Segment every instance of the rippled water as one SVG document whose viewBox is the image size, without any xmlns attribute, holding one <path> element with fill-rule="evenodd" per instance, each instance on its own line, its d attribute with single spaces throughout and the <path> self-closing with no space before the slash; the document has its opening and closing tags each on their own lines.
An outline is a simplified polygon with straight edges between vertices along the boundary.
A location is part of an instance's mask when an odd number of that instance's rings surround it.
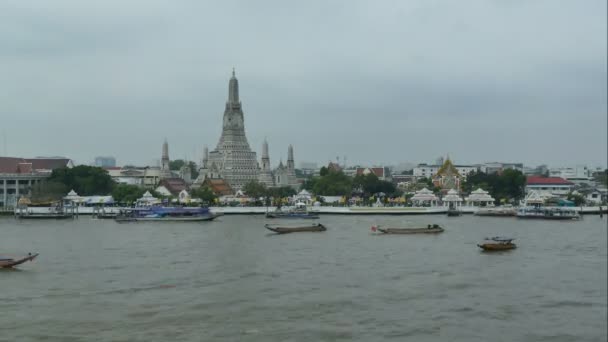
<svg viewBox="0 0 608 342">
<path fill-rule="evenodd" d="M 587 216 L 580 222 L 527 221 L 510 218 L 423 216 L 323 216 L 320 221 L 328 226 L 328 232 L 272 235 L 262 227 L 266 220 L 259 216 L 224 216 L 216 222 L 191 224 L 117 224 L 110 220 L 95 220 L 85 217 L 72 221 L 16 221 L 11 218 L 0 218 L 0 253 L 39 252 L 41 257 L 15 271 L 0 270 L 0 341 L 380 341 L 605 341 L 607 337 L 607 217 Z M 376 236 L 368 230 L 373 223 L 438 224 L 446 227 L 446 232 L 436 236 Z M 494 254 L 481 253 L 475 244 L 484 236 L 507 235 L 517 237 L 518 250 Z"/>
</svg>

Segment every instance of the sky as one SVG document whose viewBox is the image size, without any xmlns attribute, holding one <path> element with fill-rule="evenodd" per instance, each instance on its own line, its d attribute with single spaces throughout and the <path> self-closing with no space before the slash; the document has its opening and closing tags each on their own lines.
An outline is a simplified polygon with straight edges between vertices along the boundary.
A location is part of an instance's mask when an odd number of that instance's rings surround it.
<svg viewBox="0 0 608 342">
<path fill-rule="evenodd" d="M 605 0 L 504 0 L 262 1 L 159 1 L 155 0 L 53 1 L 3 0 L 0 9 L 0 155 L 29 157 L 40 156 L 66 156 L 86 165 L 102 154 L 116 157 L 118 164 L 155 165 L 160 157 L 163 139 L 168 139 L 171 159 L 200 160 L 204 144 L 213 150 L 218 142 L 232 68 L 236 69 L 249 144 L 260 156 L 263 139 L 268 139 L 272 165 L 287 158 L 287 146 L 293 143 L 296 165 L 304 161 L 324 164 L 338 157 L 351 165 L 388 165 L 429 162 L 447 154 L 457 164 L 499 161 L 534 165 L 567 166 L 580 164 L 607 167 L 607 5 Z"/>
</svg>

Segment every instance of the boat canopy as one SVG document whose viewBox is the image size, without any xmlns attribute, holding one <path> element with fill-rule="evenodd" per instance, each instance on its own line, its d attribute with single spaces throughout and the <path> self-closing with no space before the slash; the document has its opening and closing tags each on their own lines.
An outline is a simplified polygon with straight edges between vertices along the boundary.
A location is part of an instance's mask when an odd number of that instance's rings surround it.
<svg viewBox="0 0 608 342">
<path fill-rule="evenodd" d="M 498 237 L 499 236 L 495 237 L 486 237 L 485 240 L 489 241 L 502 242 L 506 242 L 506 243 L 510 242 L 514 240 L 514 238 L 502 237 Z"/>
</svg>

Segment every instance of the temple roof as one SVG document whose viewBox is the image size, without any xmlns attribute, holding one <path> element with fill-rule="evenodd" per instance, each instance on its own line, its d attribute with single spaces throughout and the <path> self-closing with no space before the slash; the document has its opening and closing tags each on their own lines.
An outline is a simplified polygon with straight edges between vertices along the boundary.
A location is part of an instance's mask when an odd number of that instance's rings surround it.
<svg viewBox="0 0 608 342">
<path fill-rule="evenodd" d="M 462 201 L 462 198 L 459 196 L 457 191 L 453 189 L 452 189 L 448 191 L 447 195 L 442 198 L 443 201 L 446 202 L 458 202 Z"/>
<path fill-rule="evenodd" d="M 488 192 L 480 188 L 478 188 L 478 189 L 472 192 L 469 196 L 465 198 L 466 201 L 473 202 L 493 202 L 496 200 L 491 196 L 490 196 Z"/>
<path fill-rule="evenodd" d="M 215 195 L 223 196 L 228 195 L 232 195 L 233 191 L 229 184 L 223 179 L 220 178 L 216 179 L 212 179 L 208 178 L 204 181 L 203 186 L 208 186 Z"/>
<path fill-rule="evenodd" d="M 446 175 L 452 176 L 461 177 L 458 171 L 448 156 L 444 163 L 437 172 L 435 176 L 438 177 Z"/>
</svg>

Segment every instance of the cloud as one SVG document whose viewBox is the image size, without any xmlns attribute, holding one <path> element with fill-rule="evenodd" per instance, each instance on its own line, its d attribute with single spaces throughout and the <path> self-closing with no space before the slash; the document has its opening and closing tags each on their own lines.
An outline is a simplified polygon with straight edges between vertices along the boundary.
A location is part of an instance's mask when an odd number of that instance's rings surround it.
<svg viewBox="0 0 608 342">
<path fill-rule="evenodd" d="M 558 165 L 576 163 L 607 164 L 606 73 L 606 1 L 470 1 L 465 3 L 449 1 L 318 1 L 297 3 L 229 1 L 222 2 L 108 1 L 91 3 L 62 0 L 45 3 L 10 1 L 0 4 L 0 73 L 6 81 L 0 84 L 0 112 L 11 155 L 67 155 L 81 162 L 91 162 L 96 155 L 115 155 L 121 163 L 149 163 L 159 158 L 163 137 L 169 138 L 172 157 L 196 159 L 204 144 L 214 147 L 219 137 L 230 69 L 235 65 L 240 82 L 248 137 L 253 148 L 259 151 L 264 136 L 269 139 L 273 163 L 286 155 L 286 145 L 294 144 L 297 159 L 323 162 L 341 155 L 358 164 L 395 164 L 402 161 L 424 162 L 449 153 L 456 161 L 477 162 L 499 160 Z"/>
</svg>

